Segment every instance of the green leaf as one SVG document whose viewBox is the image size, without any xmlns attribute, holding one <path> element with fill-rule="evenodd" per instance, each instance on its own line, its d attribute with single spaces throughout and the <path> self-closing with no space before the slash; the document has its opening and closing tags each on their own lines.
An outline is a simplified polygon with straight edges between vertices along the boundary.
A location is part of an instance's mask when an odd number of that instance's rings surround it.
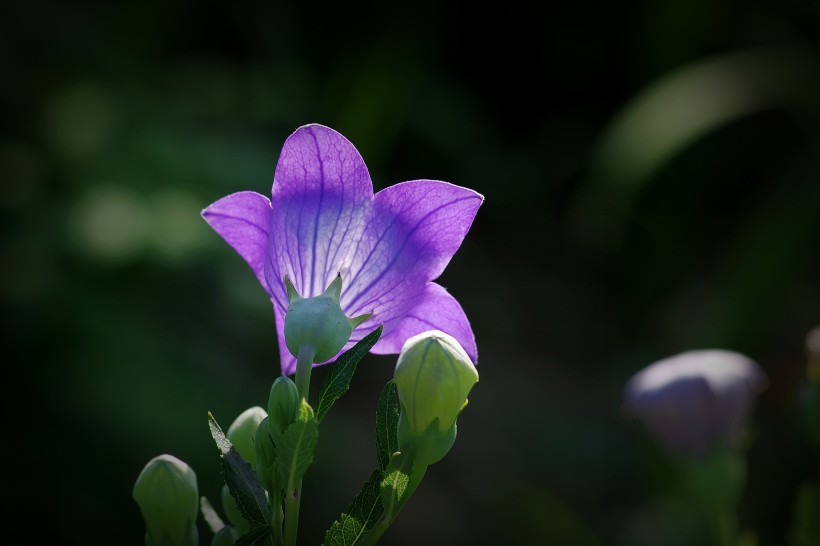
<svg viewBox="0 0 820 546">
<path fill-rule="evenodd" d="M 391 519 L 407 500 L 407 491 L 410 480 L 410 475 L 413 469 L 413 458 L 411 452 L 401 452 L 393 454 L 387 467 L 384 471 L 384 477 L 380 485 L 380 492 L 381 500 L 385 511 Z"/>
<path fill-rule="evenodd" d="M 379 469 L 383 470 L 388 464 L 393 453 L 398 452 L 397 428 L 399 413 L 399 405 L 397 391 L 395 387 L 394 381 L 390 380 L 384 387 L 378 401 L 376 413 L 376 442 L 378 462 Z"/>
<path fill-rule="evenodd" d="M 320 422 L 332 406 L 349 388 L 358 363 L 369 351 L 379 339 L 384 325 L 380 325 L 376 329 L 363 338 L 350 349 L 341 355 L 331 366 L 330 374 L 328 375 L 320 388 L 316 413 L 316 418 Z"/>
<path fill-rule="evenodd" d="M 382 474 L 379 469 L 375 469 L 368 480 L 361 489 L 345 512 L 331 526 L 325 534 L 324 546 L 352 546 L 358 543 L 374 525 L 383 513 L 383 507 L 380 498 L 380 485 L 382 481 Z"/>
<path fill-rule="evenodd" d="M 222 476 L 236 502 L 237 507 L 251 526 L 251 531 L 260 526 L 270 526 L 271 514 L 265 493 L 255 473 L 251 468 L 250 464 L 243 459 L 229 441 L 210 412 L 209 413 L 209 424 L 212 435 L 220 452 L 222 460 Z"/>
<path fill-rule="evenodd" d="M 282 483 L 291 486 L 301 479 L 313 460 L 314 453 L 318 438 L 318 423 L 310 406 L 303 398 L 295 421 L 281 434 L 274 433 L 276 446 L 277 468 Z"/>
<path fill-rule="evenodd" d="M 200 499 L 200 508 L 203 518 L 207 524 L 212 533 L 217 534 L 225 525 L 225 524 L 206 497 L 202 496 Z"/>
<path fill-rule="evenodd" d="M 234 544 L 234 546 L 270 546 L 272 543 L 272 529 L 269 525 L 265 527 L 257 527 L 253 528 L 247 533 L 239 538 Z"/>
</svg>

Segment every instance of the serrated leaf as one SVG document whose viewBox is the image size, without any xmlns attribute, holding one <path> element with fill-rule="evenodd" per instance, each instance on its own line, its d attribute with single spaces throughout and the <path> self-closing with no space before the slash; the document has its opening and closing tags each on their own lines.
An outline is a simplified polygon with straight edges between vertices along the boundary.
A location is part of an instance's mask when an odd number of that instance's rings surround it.
<svg viewBox="0 0 820 546">
<path fill-rule="evenodd" d="M 282 484 L 294 484 L 301 478 L 312 463 L 315 449 L 318 438 L 318 423 L 311 408 L 304 399 L 302 399 L 296 419 L 282 434 L 275 434 L 277 464 L 276 465 Z"/>
<path fill-rule="evenodd" d="M 408 452 L 394 453 L 388 465 L 383 474 L 383 479 L 380 485 L 380 496 L 385 512 L 392 517 L 404 503 L 407 499 L 406 494 L 410 479 L 410 475 L 413 468 L 413 458 Z"/>
<path fill-rule="evenodd" d="M 223 521 L 205 496 L 200 497 L 200 510 L 205 521 L 212 533 L 215 534 L 219 532 L 225 525 Z"/>
<path fill-rule="evenodd" d="M 380 485 L 382 481 L 382 474 L 379 469 L 375 469 L 368 480 L 361 489 L 345 512 L 331 526 L 325 534 L 324 546 L 352 546 L 358 543 L 374 525 L 383 513 L 383 507 L 380 498 Z"/>
<path fill-rule="evenodd" d="M 255 527 L 237 540 L 234 544 L 234 546 L 268 546 L 272 544 L 272 528 L 269 526 L 265 527 Z"/>
<path fill-rule="evenodd" d="M 271 518 L 271 513 L 264 490 L 251 466 L 242 458 L 227 438 L 210 412 L 209 413 L 209 424 L 212 435 L 220 452 L 222 461 L 222 476 L 236 502 L 237 507 L 253 529 L 260 526 L 270 526 Z"/>
<path fill-rule="evenodd" d="M 335 402 L 347 392 L 359 362 L 369 351 L 378 340 L 382 332 L 383 325 L 379 325 L 376 329 L 363 338 L 350 349 L 341 355 L 337 359 L 331 366 L 330 372 L 320 388 L 316 413 L 316 419 L 320 422 Z"/>
<path fill-rule="evenodd" d="M 393 453 L 398 451 L 397 429 L 399 413 L 399 405 L 397 391 L 395 387 L 394 381 L 390 380 L 384 387 L 378 401 L 376 413 L 376 429 L 375 436 L 379 469 L 384 469 L 388 464 Z"/>
</svg>

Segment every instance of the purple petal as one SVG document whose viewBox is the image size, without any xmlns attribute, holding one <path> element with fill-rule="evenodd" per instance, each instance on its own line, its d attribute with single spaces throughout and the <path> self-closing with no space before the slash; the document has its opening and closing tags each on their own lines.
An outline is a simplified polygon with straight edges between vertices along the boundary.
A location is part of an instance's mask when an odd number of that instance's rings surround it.
<svg viewBox="0 0 820 546">
<path fill-rule="evenodd" d="M 265 197 L 250 190 L 229 195 L 215 202 L 202 211 L 202 216 L 215 231 L 244 258 L 267 291 L 268 289 L 264 273 L 271 208 L 270 201 Z"/>
<path fill-rule="evenodd" d="M 321 294 L 338 273 L 348 271 L 354 248 L 359 240 L 364 227 L 364 220 L 372 204 L 372 183 L 366 166 L 357 150 L 345 137 L 333 130 L 320 125 L 308 125 L 298 129 L 285 142 L 277 166 L 272 190 L 270 234 L 265 272 L 273 297 L 281 306 L 286 307 L 287 300 L 283 280 L 287 274 L 302 297 L 310 297 Z"/>
<path fill-rule="evenodd" d="M 347 277 L 341 298 L 342 307 L 349 317 L 372 312 L 373 317 L 361 325 L 361 331 L 370 331 L 381 322 L 385 324 L 385 338 L 404 315 L 420 302 L 428 282 L 438 277 L 461 244 L 483 200 L 481 195 L 469 189 L 438 181 L 418 180 L 390 186 L 376 194 L 372 211 L 365 230 L 358 245 Z"/>
<path fill-rule="evenodd" d="M 280 364 L 283 375 L 291 375 L 295 373 L 297 361 L 295 357 L 291 354 L 286 345 L 284 331 L 284 319 L 285 311 L 274 302 L 273 306 L 274 310 L 276 328 L 279 345 L 280 359 Z"/>
<path fill-rule="evenodd" d="M 426 331 L 438 329 L 454 337 L 463 347 L 472 361 L 477 363 L 477 351 L 474 335 L 468 320 L 461 306 L 455 298 L 448 293 L 446 289 L 435 283 L 429 283 L 419 301 L 403 318 L 399 319 L 388 335 L 382 337 L 374 347 L 371 352 L 378 354 L 392 354 L 399 353 L 406 340 L 413 336 Z M 354 335 L 355 340 L 362 336 Z"/>
</svg>

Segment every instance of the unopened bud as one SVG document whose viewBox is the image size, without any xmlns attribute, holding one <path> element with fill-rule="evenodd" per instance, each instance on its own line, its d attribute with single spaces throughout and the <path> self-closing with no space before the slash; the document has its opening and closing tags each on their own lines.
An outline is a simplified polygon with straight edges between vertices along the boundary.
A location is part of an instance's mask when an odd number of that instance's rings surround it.
<svg viewBox="0 0 820 546">
<path fill-rule="evenodd" d="M 276 458 L 275 446 L 270 431 L 270 415 L 260 422 L 255 435 L 255 443 L 257 466 L 256 468 L 257 476 L 264 487 L 269 493 L 274 494 L 275 490 L 274 477 Z"/>
<path fill-rule="evenodd" d="M 237 417 L 228 429 L 226 436 L 231 443 L 244 460 L 250 463 L 251 467 L 255 469 L 256 463 L 256 454 L 254 444 L 254 436 L 259 424 L 267 415 L 264 409 L 258 406 L 256 406 L 246 410 Z"/>
<path fill-rule="evenodd" d="M 270 419 L 270 426 L 276 433 L 281 434 L 295 419 L 299 406 L 300 399 L 298 390 L 294 382 L 288 376 L 280 376 L 273 382 L 270 392 L 268 402 L 268 412 Z"/>
<path fill-rule="evenodd" d="M 740 432 L 745 427 L 757 393 L 765 387 L 767 380 L 765 375 L 754 361 L 739 353 L 723 350 L 693 350 L 657 361 L 637 374 L 629 381 L 626 391 L 626 408 L 640 419 L 666 449 L 675 454 L 688 458 L 703 459 L 722 446 L 734 448 Z"/>
<path fill-rule="evenodd" d="M 407 340 L 402 348 L 394 374 L 394 379 L 398 390 L 401 412 L 398 429 L 398 439 L 401 450 L 413 446 L 415 460 L 422 464 L 431 464 L 441 459 L 452 447 L 456 434 L 456 419 L 467 403 L 467 396 L 479 378 L 477 370 L 464 350 L 455 338 L 437 329 L 422 333 Z"/>
<path fill-rule="evenodd" d="M 160 544 L 170 546 L 185 546 L 197 544 L 198 535 L 195 523 L 198 512 L 199 501 L 197 481 L 195 473 L 186 463 L 171 455 L 164 454 L 150 460 L 143 469 L 137 479 L 133 489 L 133 497 L 139 506 L 147 528 L 145 545 Z"/>
<path fill-rule="evenodd" d="M 303 345 L 312 347 L 315 351 L 313 363 L 324 362 L 334 357 L 350 339 L 353 329 L 372 315 L 364 315 L 350 319 L 342 311 L 339 300 L 343 280 L 338 276 L 320 296 L 301 298 L 287 276 L 285 280 L 289 303 L 285 318 L 284 332 L 287 347 L 294 357 L 298 357 L 299 348 Z"/>
</svg>

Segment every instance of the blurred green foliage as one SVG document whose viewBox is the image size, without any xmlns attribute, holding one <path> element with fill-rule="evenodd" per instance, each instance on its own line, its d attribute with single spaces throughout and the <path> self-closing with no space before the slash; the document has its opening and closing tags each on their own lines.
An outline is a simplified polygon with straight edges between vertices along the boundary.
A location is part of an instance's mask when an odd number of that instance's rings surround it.
<svg viewBox="0 0 820 546">
<path fill-rule="evenodd" d="M 817 491 L 818 460 L 801 425 L 799 392 L 805 381 L 804 335 L 820 322 L 820 13 L 817 2 L 649 2 L 570 4 L 539 8 L 422 2 L 410 4 L 157 2 L 109 3 L 32 1 L 14 6 L 0 21 L 2 127 L 0 131 L 0 290 L 4 327 L 4 417 L 27 472 L 11 473 L 4 501 L 11 522 L 36 517 L 39 537 L 57 544 L 141 544 L 144 527 L 129 491 L 147 460 L 168 452 L 191 464 L 212 503 L 220 496 L 219 463 L 207 427 L 208 410 L 224 423 L 265 400 L 279 369 L 271 305 L 246 265 L 197 216 L 205 205 L 234 190 L 268 191 L 282 142 L 296 127 L 312 121 L 330 125 L 352 140 L 369 166 L 377 189 L 411 178 L 437 178 L 473 188 L 487 196 L 472 231 L 440 281 L 461 301 L 477 333 L 481 380 L 459 422 L 460 436 L 449 456 L 435 465 L 384 541 L 391 544 L 478 544 L 646 545 L 702 544 L 703 524 L 676 492 L 674 467 L 638 426 L 620 414 L 621 387 L 632 374 L 652 361 L 686 349 L 715 347 L 739 351 L 760 362 L 771 382 L 756 408 L 739 523 L 762 545 L 782 545 L 791 537 L 797 491 Z M 396 359 L 369 355 L 349 391 L 323 423 L 316 461 L 306 477 L 300 537 L 315 545 L 376 464 L 372 433 L 376 399 Z"/>
</svg>

